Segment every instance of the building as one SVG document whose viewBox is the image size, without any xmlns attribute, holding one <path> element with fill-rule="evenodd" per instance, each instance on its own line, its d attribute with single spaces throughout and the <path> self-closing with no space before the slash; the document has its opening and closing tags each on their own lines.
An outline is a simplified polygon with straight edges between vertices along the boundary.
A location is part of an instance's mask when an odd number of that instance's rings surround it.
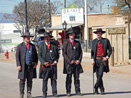
<svg viewBox="0 0 131 98">
<path fill-rule="evenodd" d="M 23 39 L 19 36 L 21 36 L 20 33 L 14 25 L 16 23 L 0 23 L 0 52 L 5 52 L 7 49 L 10 53 L 10 51 L 15 51 L 17 45 L 23 41 Z"/>
<path fill-rule="evenodd" d="M 88 32 L 87 36 L 89 49 L 91 47 L 91 43 L 94 38 L 96 38 L 95 34 L 92 33 L 98 28 L 103 28 L 107 33 L 103 35 L 105 37 L 109 39 L 114 50 L 114 54 L 111 58 L 110 60 L 110 64 L 112 64 L 112 57 L 115 64 L 125 64 L 129 63 L 129 35 L 130 35 L 128 31 L 128 26 L 124 17 L 120 15 L 112 14 L 89 14 L 88 17 Z M 63 28 L 61 27 L 62 23 L 62 19 L 61 15 L 53 15 L 52 18 L 52 27 L 48 30 L 53 30 L 53 35 L 56 39 L 59 38 L 59 33 L 62 32 L 63 32 Z M 81 38 L 84 42 L 85 38 L 85 29 L 84 24 L 75 24 L 77 25 L 73 25 L 73 27 L 78 27 L 80 28 L 80 32 Z M 69 27 L 71 25 L 70 23 Z"/>
</svg>

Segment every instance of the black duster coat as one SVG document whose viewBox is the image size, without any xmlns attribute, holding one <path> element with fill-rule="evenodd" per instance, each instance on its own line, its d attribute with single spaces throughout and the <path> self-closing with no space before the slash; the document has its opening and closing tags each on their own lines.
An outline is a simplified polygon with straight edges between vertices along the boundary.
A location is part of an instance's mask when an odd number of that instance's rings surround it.
<svg viewBox="0 0 131 98">
<path fill-rule="evenodd" d="M 42 76 L 45 76 L 46 73 L 46 76 L 49 71 L 49 67 L 48 69 L 44 64 L 46 61 L 45 62 L 46 58 L 46 49 L 48 49 L 45 43 L 45 40 L 39 47 L 38 54 L 38 58 L 40 61 L 41 62 L 39 72 L 39 78 L 43 79 L 44 77 L 45 81 L 48 77 L 49 76 L 45 77 Z M 54 43 L 50 42 L 51 46 L 52 53 L 54 53 L 54 57 L 52 57 L 53 59 L 53 61 L 57 61 L 58 63 L 59 58 L 58 45 L 57 47 Z M 54 74 L 54 79 L 57 79 L 57 65 L 52 67 L 55 69 L 53 69 L 55 76 Z M 42 69 L 42 65 L 44 65 L 44 72 Z"/>
<path fill-rule="evenodd" d="M 25 60 L 26 56 L 26 47 L 25 42 L 23 42 L 17 46 L 16 55 L 16 63 L 17 67 L 20 66 L 22 67 L 22 71 L 19 71 L 18 74 L 18 79 L 23 79 L 24 78 L 25 68 L 25 64 L 26 60 L 25 62 L 26 58 Z M 33 58 L 32 56 L 33 62 L 35 62 L 37 65 L 38 59 L 36 49 L 34 45 L 30 43 L 29 44 L 32 49 Z M 36 78 L 36 67 L 33 71 L 33 78 Z"/>
<path fill-rule="evenodd" d="M 112 52 L 112 49 L 110 43 L 110 41 L 106 38 L 102 38 L 101 41 L 102 41 L 102 45 L 104 53 L 105 58 L 107 55 L 109 58 Z M 97 38 L 93 40 L 92 43 L 91 56 L 92 60 L 93 58 L 95 62 L 96 61 L 96 57 L 97 47 L 97 43 L 98 39 Z M 107 60 L 107 64 L 104 69 L 104 72 L 109 72 L 109 67 L 108 62 Z M 93 70 L 94 68 L 94 73 L 97 67 L 95 63 Z"/>
<path fill-rule="evenodd" d="M 71 40 L 68 40 L 64 42 L 62 52 L 63 52 L 64 62 L 64 66 L 63 73 L 66 74 L 71 74 L 72 73 L 71 68 L 70 62 L 72 61 L 73 53 L 73 47 L 71 42 L 69 41 Z M 76 49 L 76 60 L 79 60 L 80 62 L 80 64 L 76 66 L 78 71 L 78 73 L 82 73 L 83 71 L 81 64 L 82 58 L 82 53 L 83 55 L 80 43 L 78 41 L 74 40 L 74 45 Z"/>
</svg>

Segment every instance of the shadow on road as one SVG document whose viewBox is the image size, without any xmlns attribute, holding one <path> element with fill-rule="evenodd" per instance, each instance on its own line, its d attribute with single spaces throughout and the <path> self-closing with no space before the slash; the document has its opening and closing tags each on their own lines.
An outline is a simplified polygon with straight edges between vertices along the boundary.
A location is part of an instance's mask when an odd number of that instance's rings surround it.
<svg viewBox="0 0 131 98">
<path fill-rule="evenodd" d="M 120 92 L 105 92 L 106 95 L 111 94 L 124 94 L 131 93 L 131 91 L 122 91 Z M 82 92 L 83 96 L 88 95 L 95 95 L 92 93 L 83 93 Z M 57 96 L 61 97 L 65 97 L 67 95 L 65 94 L 60 94 Z M 35 98 L 42 98 L 42 96 L 35 96 L 37 97 L 32 97 Z M 76 94 L 71 94 L 71 96 L 76 96 Z M 54 97 L 52 95 L 48 95 L 48 97 Z"/>
<path fill-rule="evenodd" d="M 121 91 L 119 92 L 107 92 L 104 94 L 125 94 L 123 93 L 127 94 L 125 93 L 131 93 L 131 91 Z"/>
</svg>

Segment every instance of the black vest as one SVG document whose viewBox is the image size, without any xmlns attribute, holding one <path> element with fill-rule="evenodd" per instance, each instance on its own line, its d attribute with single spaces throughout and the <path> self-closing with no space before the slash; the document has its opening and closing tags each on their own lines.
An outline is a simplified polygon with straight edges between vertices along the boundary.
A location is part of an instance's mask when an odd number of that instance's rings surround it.
<svg viewBox="0 0 131 98">
<path fill-rule="evenodd" d="M 48 62 L 53 63 L 54 61 L 54 52 L 50 49 L 52 48 L 48 49 L 46 46 L 46 53 L 45 58 L 46 56 L 45 61 Z"/>
</svg>

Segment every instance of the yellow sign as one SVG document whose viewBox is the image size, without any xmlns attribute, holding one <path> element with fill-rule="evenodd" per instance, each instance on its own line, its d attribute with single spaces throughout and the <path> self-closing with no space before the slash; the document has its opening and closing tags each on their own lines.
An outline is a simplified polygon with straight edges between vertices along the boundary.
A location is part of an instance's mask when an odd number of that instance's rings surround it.
<svg viewBox="0 0 131 98">
<path fill-rule="evenodd" d="M 125 34 L 125 28 L 123 27 L 118 27 L 116 28 L 109 28 L 108 31 L 109 34 Z"/>
</svg>

